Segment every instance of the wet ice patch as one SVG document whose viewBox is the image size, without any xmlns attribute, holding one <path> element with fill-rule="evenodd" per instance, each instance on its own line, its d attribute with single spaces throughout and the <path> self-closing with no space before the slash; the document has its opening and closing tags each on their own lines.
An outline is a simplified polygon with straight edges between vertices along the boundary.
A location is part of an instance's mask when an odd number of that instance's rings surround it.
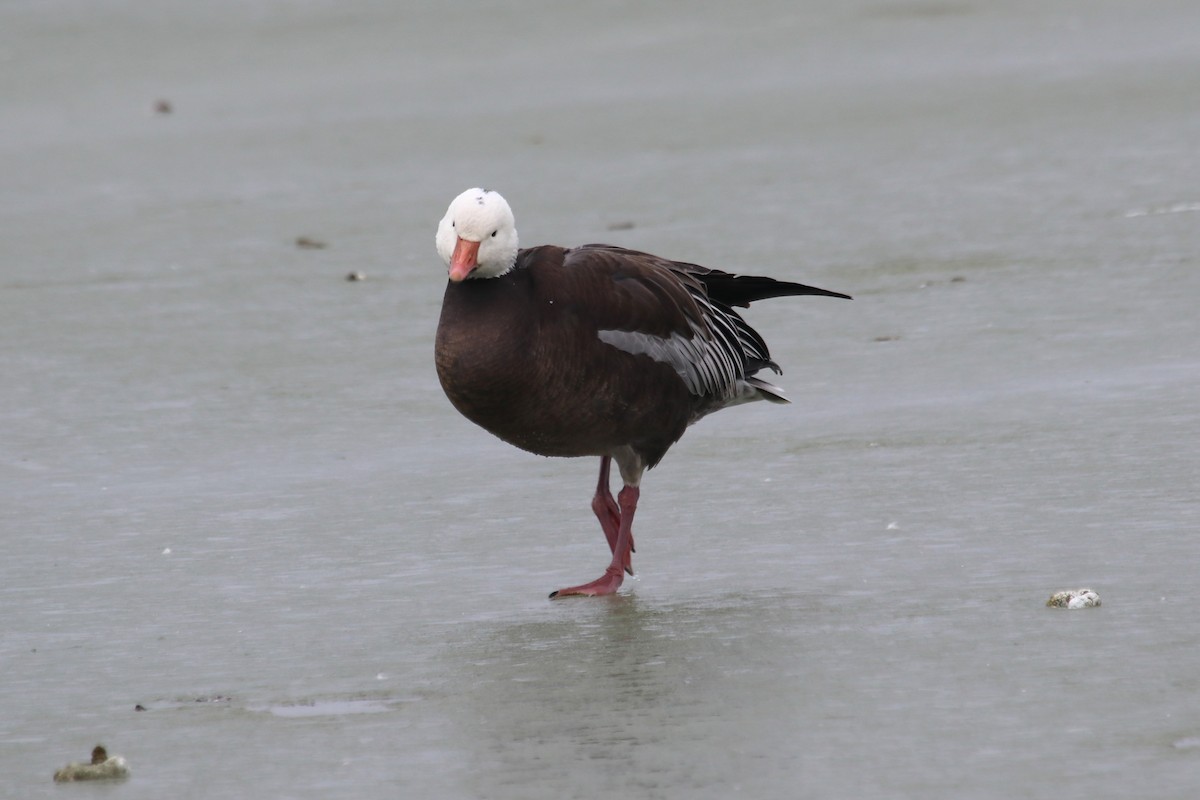
<svg viewBox="0 0 1200 800">
<path fill-rule="evenodd" d="M 1200 202 L 1189 202 L 1185 203 L 1180 203 L 1164 206 L 1160 206 L 1138 209 L 1132 209 L 1125 212 L 1124 217 L 1130 218 L 1166 214 L 1171 214 L 1191 212 L 1200 212 Z"/>
<path fill-rule="evenodd" d="M 288 718 L 326 716 L 337 716 L 357 714 L 385 713 L 393 709 L 388 703 L 380 700 L 361 699 L 359 700 L 338 700 L 320 701 L 292 704 L 283 704 L 254 708 L 249 710 L 266 712 L 275 716 Z"/>
</svg>

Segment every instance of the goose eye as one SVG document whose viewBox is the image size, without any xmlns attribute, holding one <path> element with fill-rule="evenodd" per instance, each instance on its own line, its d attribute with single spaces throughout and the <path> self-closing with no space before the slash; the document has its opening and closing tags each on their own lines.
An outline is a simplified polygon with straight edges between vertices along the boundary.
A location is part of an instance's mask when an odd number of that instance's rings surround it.
<svg viewBox="0 0 1200 800">
<path fill-rule="evenodd" d="M 498 232 L 498 228 L 497 230 L 495 230 L 491 233 L 491 237 L 495 238 Z"/>
<path fill-rule="evenodd" d="M 452 228 L 456 227 L 455 226 L 455 222 L 453 220 L 452 222 Z"/>
</svg>

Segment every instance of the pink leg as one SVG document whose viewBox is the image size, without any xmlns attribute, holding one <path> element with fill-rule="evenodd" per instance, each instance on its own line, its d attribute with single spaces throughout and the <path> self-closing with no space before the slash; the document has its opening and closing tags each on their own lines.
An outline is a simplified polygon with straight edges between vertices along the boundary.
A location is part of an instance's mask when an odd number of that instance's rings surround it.
<svg viewBox="0 0 1200 800">
<path fill-rule="evenodd" d="M 611 460 L 611 456 L 604 456 L 601 461 L 600 472 L 596 492 L 592 501 L 592 508 L 601 525 L 611 552 L 615 552 L 616 548 L 621 517 L 619 507 L 611 492 L 609 484 L 609 477 Z M 631 561 L 627 561 L 624 566 L 626 572 L 630 575 L 634 574 L 631 565 Z M 630 552 L 635 552 L 631 539 Z"/>
<path fill-rule="evenodd" d="M 560 590 L 550 593 L 551 598 L 574 595 L 596 596 L 614 594 L 622 584 L 626 565 L 630 563 L 630 555 L 632 544 L 631 528 L 640 492 L 637 486 L 626 486 L 619 492 L 617 500 L 620 522 L 614 547 L 612 561 L 601 577 L 589 583 Z"/>
</svg>

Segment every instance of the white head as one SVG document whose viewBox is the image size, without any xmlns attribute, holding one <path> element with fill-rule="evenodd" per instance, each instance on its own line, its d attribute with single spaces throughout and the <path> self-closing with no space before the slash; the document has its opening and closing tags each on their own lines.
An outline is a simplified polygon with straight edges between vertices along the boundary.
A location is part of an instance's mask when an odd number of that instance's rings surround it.
<svg viewBox="0 0 1200 800">
<path fill-rule="evenodd" d="M 450 281 L 458 282 L 468 278 L 492 278 L 508 272 L 514 265 L 518 250 L 518 236 L 512 211 L 506 200 L 497 192 L 473 187 L 462 193 L 453 200 L 438 227 L 436 238 L 437 250 L 448 266 Z"/>
</svg>

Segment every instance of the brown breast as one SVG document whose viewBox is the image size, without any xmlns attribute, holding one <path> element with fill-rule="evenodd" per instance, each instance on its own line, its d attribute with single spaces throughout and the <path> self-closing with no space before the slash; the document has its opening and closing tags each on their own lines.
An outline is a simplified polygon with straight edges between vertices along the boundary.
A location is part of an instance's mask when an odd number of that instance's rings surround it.
<svg viewBox="0 0 1200 800">
<path fill-rule="evenodd" d="M 600 341 L 599 330 L 630 323 L 626 299 L 610 273 L 564 266 L 564 249 L 550 246 L 522 250 L 516 267 L 503 277 L 448 283 L 438 330 L 435 354 L 439 379 L 449 399 L 464 416 L 504 440 L 529 452 L 550 456 L 603 455 L 622 445 L 632 446 L 651 464 L 656 463 L 692 420 L 696 402 L 674 370 L 645 356 L 630 354 Z M 673 312 L 668 308 L 652 322 L 656 333 L 669 331 L 673 323 L 661 318 Z"/>
</svg>

